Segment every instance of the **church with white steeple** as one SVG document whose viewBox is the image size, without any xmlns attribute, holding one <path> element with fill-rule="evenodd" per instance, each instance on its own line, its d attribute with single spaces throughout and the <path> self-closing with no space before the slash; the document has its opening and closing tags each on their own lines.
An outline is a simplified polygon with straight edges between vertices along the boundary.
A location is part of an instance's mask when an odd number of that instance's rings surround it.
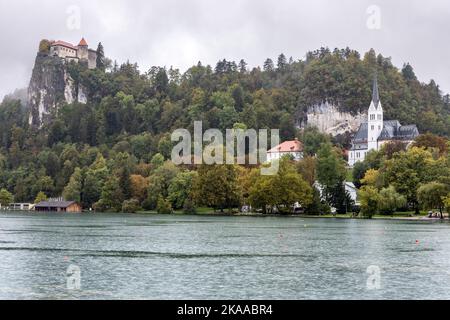
<svg viewBox="0 0 450 320">
<path fill-rule="evenodd" d="M 368 152 L 372 150 L 379 150 L 385 144 L 394 141 L 401 141 L 407 144 L 411 143 L 419 134 L 419 132 L 416 125 L 410 125 L 402 126 L 398 120 L 394 120 L 384 121 L 384 117 L 382 105 L 380 99 L 377 78 L 375 77 L 373 84 L 372 100 L 368 112 L 368 121 L 361 124 L 359 129 L 352 140 L 352 147 L 349 152 L 349 156 L 348 163 L 351 168 L 356 163 L 364 160 Z"/>
</svg>

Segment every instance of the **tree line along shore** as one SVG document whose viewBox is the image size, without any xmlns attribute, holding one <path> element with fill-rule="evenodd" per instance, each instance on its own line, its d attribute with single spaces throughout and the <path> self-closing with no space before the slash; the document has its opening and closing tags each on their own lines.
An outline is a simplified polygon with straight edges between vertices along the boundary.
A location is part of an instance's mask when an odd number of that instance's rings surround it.
<svg viewBox="0 0 450 320">
<path fill-rule="evenodd" d="M 268 58 L 261 67 L 249 68 L 244 59 L 238 62 L 222 60 L 213 67 L 199 63 L 183 73 L 173 68 L 153 67 L 145 72 L 140 71 L 138 65 L 128 62 L 121 64 L 105 59 L 100 67 L 91 70 L 82 64 L 69 63 L 66 67 L 76 86 L 84 87 L 88 103 L 65 103 L 48 116 L 50 120 L 40 127 L 30 125 L 28 107 L 12 95 L 5 98 L 0 107 L 0 201 L 4 206 L 9 202 L 32 202 L 60 196 L 78 202 L 87 210 L 132 212 L 147 210 L 167 213 L 178 210 L 193 212 L 205 206 L 224 212 L 248 206 L 261 213 L 291 214 L 294 203 L 301 207 L 304 214 L 329 214 L 333 207 L 338 215 L 353 211 L 368 217 L 400 211 L 436 210 L 443 213 L 448 206 L 449 170 L 448 141 L 450 122 L 450 100 L 448 95 L 443 95 L 435 81 L 423 83 L 418 80 L 411 65 L 406 64 L 400 69 L 394 66 L 390 59 L 372 50 L 362 55 L 355 50 L 322 48 L 308 53 L 303 60 L 288 59 L 283 53 L 274 61 Z M 175 166 L 169 161 L 173 144 L 169 136 L 177 128 L 191 129 L 196 120 L 202 121 L 204 130 L 211 128 L 280 128 L 281 141 L 297 139 L 304 145 L 304 159 L 298 162 L 284 159 L 276 176 L 260 176 L 258 167 L 221 165 L 211 166 Z M 372 152 L 350 171 L 345 166 L 346 152 L 350 147 L 351 134 L 332 137 L 309 127 L 299 129 L 308 107 L 327 101 L 333 102 L 341 111 L 355 114 L 365 109 L 371 97 L 370 81 L 376 71 L 386 118 L 397 119 L 405 123 L 416 123 L 422 135 L 408 148 L 400 143 L 391 143 L 378 152 Z M 343 181 L 352 181 L 359 190 L 358 206 L 352 204 L 342 185 Z"/>
<path fill-rule="evenodd" d="M 260 174 L 260 166 L 220 165 L 203 165 L 177 166 L 157 153 L 148 164 L 138 163 L 127 152 L 119 152 L 112 161 L 107 161 L 99 152 L 88 167 L 75 169 L 63 191 L 63 198 L 81 203 L 84 208 L 102 212 L 153 212 L 167 214 L 176 212 L 197 213 L 198 208 L 205 208 L 198 213 L 241 213 L 243 208 L 245 213 L 289 215 L 295 213 L 314 216 L 338 216 L 365 217 L 402 215 L 395 213 L 410 212 L 419 217 L 421 211 L 435 210 L 442 218 L 450 206 L 450 160 L 448 151 L 449 143 L 446 139 L 429 134 L 418 137 L 414 145 L 407 148 L 403 143 L 388 143 L 379 151 L 371 151 L 363 162 L 358 162 L 353 169 L 347 169 L 341 148 L 332 145 L 328 137 L 314 130 L 305 133 L 304 138 L 307 155 L 298 162 L 287 156 L 280 160 L 278 174 L 266 176 Z M 357 204 L 353 201 L 343 185 L 348 178 L 352 180 L 358 189 Z M 0 203 L 4 206 L 14 201 L 14 195 L 4 188 L 0 192 Z M 48 190 L 39 190 L 35 203 L 46 200 Z M 73 149 L 72 157 L 87 156 Z"/>
</svg>

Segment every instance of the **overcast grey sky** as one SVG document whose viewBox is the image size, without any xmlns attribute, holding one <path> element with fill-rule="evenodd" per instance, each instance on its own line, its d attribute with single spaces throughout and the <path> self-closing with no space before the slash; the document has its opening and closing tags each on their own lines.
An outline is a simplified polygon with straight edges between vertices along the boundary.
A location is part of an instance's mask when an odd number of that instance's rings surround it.
<svg viewBox="0 0 450 320">
<path fill-rule="evenodd" d="M 0 41 L 1 45 L 0 74 L 0 98 L 18 88 L 27 87 L 39 41 L 43 38 L 68 41 L 77 44 L 83 35 L 94 49 L 99 41 L 103 42 L 107 56 L 120 62 L 128 60 L 138 63 L 142 72 L 154 65 L 180 68 L 182 72 L 200 60 L 205 64 L 214 65 L 219 59 L 236 60 L 243 58 L 252 66 L 261 65 L 268 56 L 274 59 L 282 52 L 299 60 L 309 51 L 325 46 L 342 48 L 348 46 L 363 53 L 373 47 L 379 53 L 392 57 L 394 64 L 399 67 L 410 61 L 422 83 L 434 78 L 444 92 L 450 92 L 450 1 L 446 0 L 279 0 L 106 0 L 0 0 Z"/>
</svg>

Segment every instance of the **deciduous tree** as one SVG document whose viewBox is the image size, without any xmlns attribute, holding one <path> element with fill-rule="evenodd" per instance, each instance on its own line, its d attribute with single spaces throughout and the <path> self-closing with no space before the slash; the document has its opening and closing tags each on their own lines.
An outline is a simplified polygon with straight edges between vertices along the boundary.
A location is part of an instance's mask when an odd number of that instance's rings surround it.
<svg viewBox="0 0 450 320">
<path fill-rule="evenodd" d="M 435 182 L 433 182 L 426 184 L 422 185 L 417 191 L 417 195 L 419 202 L 424 208 L 429 209 L 439 209 L 442 220 L 443 218 L 443 209 L 445 208 L 444 199 L 447 195 L 449 191 L 449 186 L 444 184 Z"/>
</svg>

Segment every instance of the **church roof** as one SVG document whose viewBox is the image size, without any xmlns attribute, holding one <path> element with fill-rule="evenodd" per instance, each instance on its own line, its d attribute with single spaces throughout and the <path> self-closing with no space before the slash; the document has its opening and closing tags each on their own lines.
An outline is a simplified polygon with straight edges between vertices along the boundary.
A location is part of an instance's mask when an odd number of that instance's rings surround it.
<svg viewBox="0 0 450 320">
<path fill-rule="evenodd" d="M 419 132 L 417 126 L 415 125 L 406 125 L 400 127 L 397 134 L 397 139 L 408 140 L 413 140 L 419 136 Z"/>
<path fill-rule="evenodd" d="M 88 46 L 88 45 L 85 39 L 83 38 L 79 41 L 81 42 L 77 45 L 80 46 Z"/>
<path fill-rule="evenodd" d="M 378 140 L 384 141 L 391 140 L 413 140 L 420 134 L 416 125 L 408 125 L 402 126 L 398 120 L 389 120 L 383 122 L 383 129 L 380 134 Z M 353 144 L 361 144 L 367 142 L 368 132 L 368 123 L 366 122 L 361 124 L 359 129 L 355 135 L 352 141 Z"/>
<path fill-rule="evenodd" d="M 361 124 L 353 139 L 353 143 L 362 143 L 367 142 L 368 136 L 368 123 L 366 122 Z"/>
<path fill-rule="evenodd" d="M 372 96 L 372 100 L 375 106 L 377 108 L 380 101 L 379 92 L 378 86 L 377 75 L 375 75 L 374 78 L 373 85 Z"/>
<path fill-rule="evenodd" d="M 398 129 L 401 125 L 399 121 L 397 120 L 386 120 L 383 122 L 384 126 L 391 126 Z"/>
</svg>

